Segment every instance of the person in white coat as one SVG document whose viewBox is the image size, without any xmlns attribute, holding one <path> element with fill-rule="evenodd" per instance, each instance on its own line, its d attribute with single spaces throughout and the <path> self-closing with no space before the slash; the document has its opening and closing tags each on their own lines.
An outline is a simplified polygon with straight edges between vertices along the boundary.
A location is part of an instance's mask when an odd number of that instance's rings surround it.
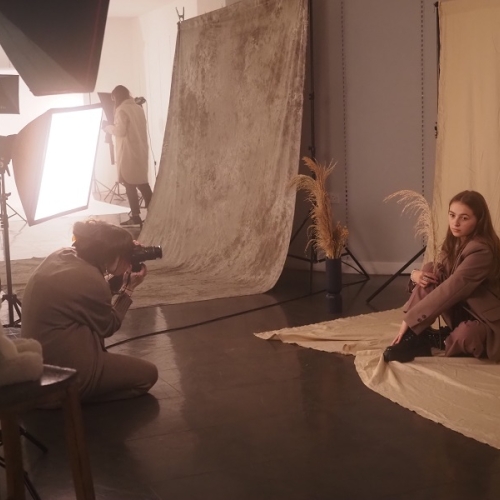
<svg viewBox="0 0 500 500">
<path fill-rule="evenodd" d="M 116 159 L 118 170 L 119 180 L 125 187 L 131 211 L 130 219 L 121 223 L 122 226 L 142 226 L 137 188 L 141 193 L 147 209 L 152 197 L 152 191 L 148 181 L 148 147 L 146 118 L 142 107 L 137 104 L 126 87 L 118 84 L 110 94 L 115 104 L 114 124 L 108 124 L 104 125 L 104 131 L 116 136 Z"/>
</svg>

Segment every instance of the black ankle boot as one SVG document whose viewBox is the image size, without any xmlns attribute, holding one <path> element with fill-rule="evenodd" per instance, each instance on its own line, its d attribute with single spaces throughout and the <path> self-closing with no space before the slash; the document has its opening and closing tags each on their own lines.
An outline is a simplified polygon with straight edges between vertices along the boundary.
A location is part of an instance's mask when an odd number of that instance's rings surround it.
<svg viewBox="0 0 500 500">
<path fill-rule="evenodd" d="M 387 362 L 393 361 L 406 362 L 412 361 L 416 357 L 427 356 L 431 356 L 431 347 L 428 339 L 426 335 L 417 335 L 409 328 L 403 335 L 399 343 L 387 347 L 383 354 L 384 360 Z"/>
<path fill-rule="evenodd" d="M 429 342 L 430 346 L 441 350 L 445 350 L 445 346 L 444 342 L 451 332 L 451 329 L 446 326 L 440 326 L 439 329 L 436 329 L 429 327 L 421 334 L 426 336 Z"/>
</svg>

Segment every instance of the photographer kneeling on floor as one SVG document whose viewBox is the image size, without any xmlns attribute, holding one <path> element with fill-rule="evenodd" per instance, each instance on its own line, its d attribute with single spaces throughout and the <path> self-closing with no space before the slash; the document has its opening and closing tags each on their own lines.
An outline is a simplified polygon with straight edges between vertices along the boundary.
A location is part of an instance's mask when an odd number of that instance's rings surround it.
<svg viewBox="0 0 500 500">
<path fill-rule="evenodd" d="M 158 374 L 156 366 L 149 362 L 132 356 L 108 353 L 104 345 L 104 339 L 113 335 L 120 327 L 123 319 L 132 302 L 131 296 L 134 290 L 144 279 L 148 270 L 143 263 L 139 272 L 132 272 L 131 262 L 133 250 L 137 244 L 126 230 L 102 221 L 91 220 L 84 222 L 75 222 L 73 229 L 74 246 L 55 251 L 43 261 L 28 280 L 23 297 L 22 337 L 36 339 L 42 344 L 44 363 L 78 370 L 80 394 L 82 401 L 106 401 L 130 398 L 145 394 L 157 382 Z M 114 297 L 107 279 L 110 275 L 123 277 L 123 285 Z"/>
</svg>

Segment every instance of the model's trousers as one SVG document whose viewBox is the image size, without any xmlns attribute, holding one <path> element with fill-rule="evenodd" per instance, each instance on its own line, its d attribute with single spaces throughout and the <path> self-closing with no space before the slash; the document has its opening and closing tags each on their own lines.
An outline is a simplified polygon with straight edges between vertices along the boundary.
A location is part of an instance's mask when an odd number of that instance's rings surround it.
<svg viewBox="0 0 500 500">
<path fill-rule="evenodd" d="M 486 352 L 486 339 L 489 328 L 487 325 L 472 317 L 464 310 L 461 316 L 459 311 L 455 310 L 453 311 L 445 311 L 441 315 L 446 324 L 452 329 L 450 334 L 445 341 L 445 356 L 471 355 L 477 358 L 485 356 Z M 410 308 L 429 294 L 436 286 L 430 285 L 424 288 L 419 286 L 415 286 L 408 304 Z M 431 271 L 433 269 L 426 264 L 423 268 L 423 270 Z M 462 315 L 464 319 L 459 319 Z"/>
<path fill-rule="evenodd" d="M 151 188 L 148 183 L 137 185 L 128 183 L 122 180 L 122 182 L 125 187 L 126 193 L 131 211 L 131 216 L 140 216 L 140 212 L 139 199 L 137 189 L 141 192 L 145 203 L 146 209 L 149 205 L 152 197 L 152 192 Z"/>
</svg>

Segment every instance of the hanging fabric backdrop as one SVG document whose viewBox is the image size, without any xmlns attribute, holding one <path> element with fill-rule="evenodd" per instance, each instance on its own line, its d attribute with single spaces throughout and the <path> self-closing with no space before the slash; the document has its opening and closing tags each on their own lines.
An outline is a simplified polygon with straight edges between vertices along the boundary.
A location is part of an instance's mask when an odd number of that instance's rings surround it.
<svg viewBox="0 0 500 500">
<path fill-rule="evenodd" d="M 498 52 L 500 45 L 500 0 L 441 0 L 439 8 L 441 39 L 437 153 L 433 205 L 437 218 L 441 222 L 438 233 L 440 242 L 444 238 L 446 227 L 446 217 L 449 200 L 460 191 L 470 189 L 481 192 L 488 202 L 496 229 L 500 231 L 500 199 L 499 192 L 500 182 L 500 60 Z"/>
<path fill-rule="evenodd" d="M 154 195 L 140 239 L 142 244 L 163 246 L 164 259 L 148 264 L 151 273 L 138 291 L 145 286 L 156 298 L 156 303 L 175 303 L 266 292 L 274 286 L 283 268 L 290 240 L 295 194 L 287 185 L 298 170 L 301 132 L 307 33 L 307 0 L 248 0 L 181 23 L 178 35 L 168 117 L 159 172 Z"/>
</svg>

